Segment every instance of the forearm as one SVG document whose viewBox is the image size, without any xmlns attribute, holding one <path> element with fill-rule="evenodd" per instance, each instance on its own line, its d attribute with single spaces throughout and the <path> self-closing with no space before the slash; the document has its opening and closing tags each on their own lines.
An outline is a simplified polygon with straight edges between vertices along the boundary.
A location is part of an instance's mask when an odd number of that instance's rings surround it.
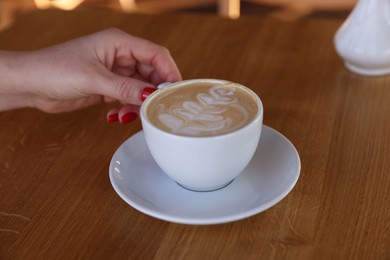
<svg viewBox="0 0 390 260">
<path fill-rule="evenodd" d="M 23 54 L 19 52 L 0 51 L 0 111 L 2 111 L 30 106 L 30 101 L 27 96 L 26 89 L 29 86 L 25 86 L 23 82 L 24 74 Z"/>
</svg>

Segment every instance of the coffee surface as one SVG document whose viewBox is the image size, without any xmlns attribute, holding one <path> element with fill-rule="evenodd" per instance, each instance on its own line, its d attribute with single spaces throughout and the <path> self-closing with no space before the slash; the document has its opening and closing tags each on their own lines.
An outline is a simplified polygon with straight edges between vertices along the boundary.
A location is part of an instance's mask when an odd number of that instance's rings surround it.
<svg viewBox="0 0 390 260">
<path fill-rule="evenodd" d="M 165 131 L 176 134 L 186 136 L 211 136 L 224 134 L 234 131 L 243 127 L 253 120 L 259 110 L 255 98 L 248 91 L 236 84 L 232 83 L 217 83 L 203 82 L 189 84 L 185 86 L 164 89 L 156 96 L 151 99 L 147 105 L 146 114 L 149 121 L 157 127 Z"/>
</svg>

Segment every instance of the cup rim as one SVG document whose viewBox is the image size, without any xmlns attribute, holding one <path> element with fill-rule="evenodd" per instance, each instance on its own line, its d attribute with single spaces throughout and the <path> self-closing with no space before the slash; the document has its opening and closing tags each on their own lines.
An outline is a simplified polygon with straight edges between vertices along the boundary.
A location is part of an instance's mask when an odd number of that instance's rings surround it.
<svg viewBox="0 0 390 260">
<path fill-rule="evenodd" d="M 216 79 L 206 78 L 202 78 L 200 79 L 191 79 L 175 82 L 163 88 L 164 90 L 168 88 L 180 87 L 182 85 L 188 85 L 194 82 L 204 82 L 227 83 L 232 83 L 237 84 L 254 97 L 257 102 L 258 110 L 256 116 L 249 122 L 245 126 L 231 132 L 216 135 L 204 136 L 188 136 L 176 134 L 166 131 L 157 127 L 150 121 L 146 115 L 146 106 L 154 96 L 158 95 L 163 89 L 159 89 L 154 92 L 145 100 L 141 106 L 140 113 L 142 123 L 147 123 L 151 127 L 156 130 L 167 135 L 175 138 L 186 139 L 197 139 L 224 138 L 228 136 L 232 135 L 245 129 L 249 127 L 256 121 L 263 117 L 263 104 L 260 98 L 254 91 L 247 87 L 239 83 L 227 80 Z"/>
</svg>

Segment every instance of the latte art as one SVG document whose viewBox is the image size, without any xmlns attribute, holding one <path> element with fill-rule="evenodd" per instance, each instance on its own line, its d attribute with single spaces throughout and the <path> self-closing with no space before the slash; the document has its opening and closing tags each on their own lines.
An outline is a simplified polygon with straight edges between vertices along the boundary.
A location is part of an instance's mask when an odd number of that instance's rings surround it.
<svg viewBox="0 0 390 260">
<path fill-rule="evenodd" d="M 235 107 L 242 116 L 242 121 L 237 123 L 236 127 L 239 128 L 247 121 L 248 114 L 244 107 L 237 103 L 237 97 L 234 96 L 234 89 L 227 86 L 216 85 L 210 88 L 209 93 L 200 93 L 196 95 L 194 101 L 186 101 L 179 103 L 171 109 L 166 110 L 166 113 L 162 113 L 158 115 L 160 122 L 172 132 L 177 134 L 188 135 L 199 135 L 203 132 L 216 133 L 223 131 L 223 129 L 228 129 L 232 127 L 233 120 L 227 112 L 229 107 L 231 109 Z"/>
<path fill-rule="evenodd" d="M 209 136 L 227 133 L 243 127 L 253 119 L 257 112 L 257 106 L 254 98 L 241 87 L 232 83 L 221 84 L 205 83 L 197 83 L 181 87 L 164 90 L 158 95 L 148 104 L 147 115 L 150 121 L 158 127 L 168 132 L 180 135 L 189 136 Z"/>
</svg>

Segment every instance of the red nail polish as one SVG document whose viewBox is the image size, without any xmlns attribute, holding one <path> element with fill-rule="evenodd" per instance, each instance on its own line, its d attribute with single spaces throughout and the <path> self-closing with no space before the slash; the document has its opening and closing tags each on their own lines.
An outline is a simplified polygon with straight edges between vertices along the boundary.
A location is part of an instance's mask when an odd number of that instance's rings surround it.
<svg viewBox="0 0 390 260">
<path fill-rule="evenodd" d="M 109 123 L 117 122 L 119 120 L 118 115 L 117 113 L 113 113 L 115 114 L 108 115 L 107 120 Z"/>
<path fill-rule="evenodd" d="M 137 114 L 133 112 L 129 112 L 131 113 L 128 113 L 122 116 L 121 118 L 121 122 L 122 124 L 126 124 L 131 122 L 135 120 L 137 118 Z"/>
<path fill-rule="evenodd" d="M 147 97 L 155 91 L 157 90 L 156 88 L 152 88 L 146 87 L 148 88 L 144 88 L 141 93 L 141 99 L 142 101 L 146 100 Z"/>
</svg>

